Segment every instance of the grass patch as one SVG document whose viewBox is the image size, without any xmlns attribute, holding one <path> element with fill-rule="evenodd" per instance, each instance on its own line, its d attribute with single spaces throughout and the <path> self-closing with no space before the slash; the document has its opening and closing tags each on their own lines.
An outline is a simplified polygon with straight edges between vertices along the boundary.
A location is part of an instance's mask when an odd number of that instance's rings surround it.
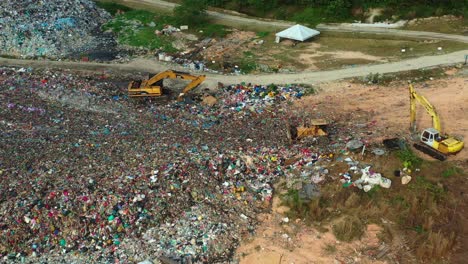
<svg viewBox="0 0 468 264">
<path fill-rule="evenodd" d="M 363 222 L 358 218 L 353 216 L 347 216 L 335 223 L 332 228 L 333 233 L 338 240 L 348 242 L 361 238 L 364 232 L 364 228 L 365 226 Z"/>
<path fill-rule="evenodd" d="M 448 178 L 457 175 L 461 175 L 463 174 L 463 170 L 457 167 L 450 167 L 448 168 L 442 172 L 442 177 L 444 178 Z"/>
<path fill-rule="evenodd" d="M 218 24 L 206 24 L 197 29 L 202 31 L 201 35 L 204 37 L 208 37 L 213 38 L 215 37 L 222 38 L 224 37 L 229 33 L 226 26 Z"/>
<path fill-rule="evenodd" d="M 172 38 L 167 36 L 163 36 L 155 37 L 154 28 L 148 27 L 143 27 L 119 37 L 119 43 L 126 44 L 131 46 L 140 47 L 144 47 L 150 49 L 150 50 L 161 49 L 167 52 L 176 52 L 177 50 L 172 46 L 171 41 L 172 43 Z"/>
<path fill-rule="evenodd" d="M 160 30 L 167 24 L 171 24 L 175 21 L 173 17 L 165 15 L 156 16 L 156 14 L 148 11 L 140 10 L 132 10 L 117 16 L 103 26 L 103 30 L 110 30 L 115 33 L 120 44 L 136 47 L 142 47 L 150 50 L 161 49 L 167 52 L 176 52 L 177 50 L 172 45 L 172 37 L 161 35 L 159 36 L 155 34 L 155 30 Z"/>
<path fill-rule="evenodd" d="M 102 8 L 108 12 L 113 16 L 119 11 L 121 11 L 125 12 L 133 10 L 132 8 L 128 7 L 127 6 L 112 2 L 97 1 L 96 4 L 98 7 Z"/>
<path fill-rule="evenodd" d="M 270 33 L 271 32 L 265 31 L 260 31 L 256 33 L 257 37 L 262 38 L 263 38 L 267 37 Z"/>
</svg>

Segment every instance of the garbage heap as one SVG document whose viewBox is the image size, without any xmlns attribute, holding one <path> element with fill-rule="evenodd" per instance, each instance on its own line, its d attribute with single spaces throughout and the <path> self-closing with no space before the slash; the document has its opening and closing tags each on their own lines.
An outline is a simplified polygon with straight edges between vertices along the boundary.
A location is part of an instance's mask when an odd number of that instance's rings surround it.
<svg viewBox="0 0 468 264">
<path fill-rule="evenodd" d="M 285 119 L 290 118 L 284 109 L 289 100 L 295 100 L 302 95 L 301 88 L 296 86 L 283 87 L 238 85 L 222 88 L 216 95 L 217 103 L 212 106 L 205 106 L 198 103 L 140 104 L 127 98 L 123 80 L 131 80 L 131 76 L 112 77 L 105 73 L 81 74 L 69 72 L 11 68 L 0 68 L 0 190 L 0 258 L 2 262 L 48 263 L 52 262 L 81 263 L 132 262 L 165 258 L 184 263 L 213 263 L 230 261 L 241 236 L 255 231 L 257 212 L 268 210 L 273 193 L 272 182 L 288 173 L 287 159 L 301 154 L 301 150 L 287 145 Z"/>
<path fill-rule="evenodd" d="M 99 49 L 109 44 L 109 38 L 98 37 L 101 25 L 111 18 L 110 14 L 103 10 L 96 7 L 95 2 L 90 0 L 71 0 L 67 1 L 57 0 L 38 1 L 34 0 L 16 0 L 14 1 L 0 1 L 0 54 L 5 54 L 14 56 L 31 57 L 36 57 L 43 56 L 55 58 L 60 58 L 74 54 L 79 54 L 86 51 Z"/>
</svg>

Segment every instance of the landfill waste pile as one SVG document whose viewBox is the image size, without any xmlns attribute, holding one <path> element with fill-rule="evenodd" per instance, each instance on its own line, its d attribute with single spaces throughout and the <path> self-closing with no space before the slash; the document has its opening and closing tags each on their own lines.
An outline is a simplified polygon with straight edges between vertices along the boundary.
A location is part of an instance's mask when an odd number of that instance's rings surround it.
<svg viewBox="0 0 468 264">
<path fill-rule="evenodd" d="M 41 1 L 29 0 L 16 0 L 14 1 L 0 1 L 0 54 L 25 57 L 40 57 L 61 58 L 69 56 L 75 56 L 91 51 L 95 53 L 101 51 L 108 51 L 116 44 L 112 37 L 100 31 L 101 25 L 111 18 L 110 14 L 96 6 L 95 2 L 90 0 L 72 0 L 68 1 L 54 0 Z"/>
<path fill-rule="evenodd" d="M 217 102 L 212 106 L 203 105 L 197 101 L 191 103 L 141 104 L 126 97 L 126 85 L 122 85 L 130 76 L 111 76 L 107 73 L 79 73 L 19 68 L 0 68 L 0 203 L 0 258 L 2 262 L 48 263 L 57 261 L 91 263 L 142 261 L 165 258 L 184 263 L 224 263 L 231 259 L 242 235 L 254 232 L 257 213 L 268 209 L 273 192 L 272 182 L 289 173 L 291 165 L 285 163 L 290 157 L 302 154 L 300 148 L 288 146 L 284 122 L 289 116 L 283 109 L 289 100 L 297 100 L 303 93 L 302 88 L 293 85 L 284 87 L 235 85 L 222 88 L 215 95 Z"/>
</svg>

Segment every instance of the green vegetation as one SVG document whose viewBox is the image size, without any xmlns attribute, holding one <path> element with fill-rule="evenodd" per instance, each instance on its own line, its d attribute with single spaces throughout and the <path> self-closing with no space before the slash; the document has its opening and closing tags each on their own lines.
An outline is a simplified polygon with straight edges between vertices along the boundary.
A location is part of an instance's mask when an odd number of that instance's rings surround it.
<svg viewBox="0 0 468 264">
<path fill-rule="evenodd" d="M 238 65 L 240 69 L 243 73 L 249 73 L 257 69 L 258 64 L 257 66 L 256 58 L 253 54 L 253 53 L 249 51 L 245 51 L 243 54 L 243 56 L 240 60 L 238 64 Z"/>
<path fill-rule="evenodd" d="M 180 24 L 185 24 L 193 26 L 201 25 L 207 23 L 207 17 L 206 12 L 207 4 L 205 1 L 195 0 L 183 0 L 181 4 L 174 9 L 174 15 L 179 23 Z"/>
<path fill-rule="evenodd" d="M 119 43 L 135 47 L 143 47 L 151 50 L 158 49 L 168 52 L 174 52 L 178 51 L 171 44 L 174 39 L 170 36 L 162 35 L 156 35 L 154 31 L 163 29 L 165 25 L 172 25 L 176 26 L 185 25 L 190 25 L 190 30 L 197 33 L 200 32 L 203 37 L 224 37 L 229 31 L 227 27 L 223 25 L 208 23 L 206 13 L 206 6 L 203 1 L 189 0 L 184 0 L 181 5 L 174 9 L 173 15 L 159 13 L 155 13 L 151 11 L 133 9 L 119 4 L 106 2 L 97 2 L 98 6 L 102 7 L 114 15 L 113 19 L 103 26 L 103 30 L 111 30 L 117 35 Z M 243 64 L 248 68 L 252 66 L 250 62 L 244 60 Z M 123 12 L 116 12 L 119 10 Z"/>
<path fill-rule="evenodd" d="M 154 13 L 142 10 L 131 10 L 124 13 L 120 14 L 103 26 L 103 30 L 112 30 L 117 35 L 119 43 L 135 47 L 143 47 L 152 50 L 161 48 L 163 50 L 167 52 L 174 52 L 177 50 L 171 46 L 172 39 L 170 36 L 165 36 L 163 35 L 159 36 L 155 34 L 155 30 L 160 30 L 167 24 L 175 22 L 173 17 L 169 16 L 160 16 L 156 17 Z"/>
<path fill-rule="evenodd" d="M 256 33 L 257 37 L 262 38 L 266 37 L 271 33 L 267 31 L 260 31 Z"/>
<path fill-rule="evenodd" d="M 308 7 L 302 11 L 295 14 L 291 17 L 291 20 L 296 21 L 294 22 L 312 25 L 316 25 L 323 22 L 326 22 L 327 19 L 325 15 L 324 9 L 320 8 L 316 8 Z"/>
<path fill-rule="evenodd" d="M 365 11 L 371 8 L 384 8 L 385 10 L 378 20 L 392 19 L 392 16 L 397 19 L 409 19 L 420 17 L 438 16 L 450 14 L 468 17 L 468 1 L 464 0 L 442 0 L 438 1 L 430 0 L 416 0 L 412 1 L 396 0 L 384 0 L 380 1 L 372 0 L 331 0 L 327 1 L 321 0 L 278 0 L 274 1 L 258 0 L 206 0 L 206 3 L 211 6 L 234 10 L 254 16 L 262 16 L 271 18 L 291 20 L 297 22 L 312 25 L 322 22 L 337 22 L 361 19 Z"/>
<path fill-rule="evenodd" d="M 410 148 L 406 148 L 406 149 L 397 151 L 397 155 L 398 157 L 402 163 L 403 167 L 410 169 L 416 168 L 420 167 L 423 161 L 423 160 L 416 155 L 414 153 Z"/>
<path fill-rule="evenodd" d="M 198 30 L 203 32 L 201 32 L 201 35 L 204 37 L 209 37 L 214 38 L 212 37 L 217 37 L 221 38 L 226 36 L 228 34 L 228 30 L 226 26 L 218 24 L 204 24 L 200 26 L 199 26 Z"/>
<path fill-rule="evenodd" d="M 451 177 L 455 175 L 461 175 L 463 174 L 463 170 L 457 167 L 453 166 L 448 168 L 442 172 L 442 177 L 447 178 Z"/>
</svg>

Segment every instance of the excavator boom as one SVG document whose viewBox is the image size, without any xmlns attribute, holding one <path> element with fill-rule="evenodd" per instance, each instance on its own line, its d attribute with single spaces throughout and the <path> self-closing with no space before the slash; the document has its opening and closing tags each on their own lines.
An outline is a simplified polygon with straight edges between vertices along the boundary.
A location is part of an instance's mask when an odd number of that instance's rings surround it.
<svg viewBox="0 0 468 264">
<path fill-rule="evenodd" d="M 410 128 L 414 133 L 416 130 L 416 101 L 417 101 L 425 108 L 428 113 L 432 118 L 433 128 L 434 128 L 439 131 L 441 131 L 441 129 L 440 120 L 435 108 L 424 96 L 417 94 L 412 85 L 410 83 L 409 87 L 410 99 Z"/>
</svg>

